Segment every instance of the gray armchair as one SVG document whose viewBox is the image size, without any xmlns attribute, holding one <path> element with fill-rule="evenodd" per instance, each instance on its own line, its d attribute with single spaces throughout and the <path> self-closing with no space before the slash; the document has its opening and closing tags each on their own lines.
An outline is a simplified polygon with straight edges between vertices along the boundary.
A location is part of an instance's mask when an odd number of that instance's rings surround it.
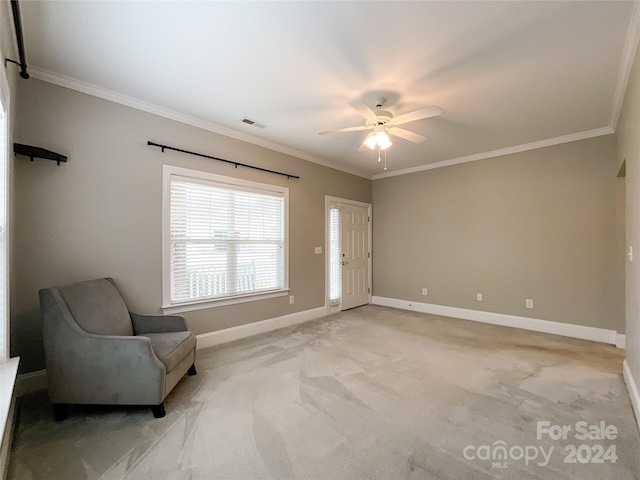
<svg viewBox="0 0 640 480">
<path fill-rule="evenodd" d="M 186 328 L 184 318 L 180 316 L 141 316 L 129 312 L 112 278 L 103 278 L 66 286 L 40 290 L 49 397 L 57 421 L 67 417 L 67 404 L 149 405 L 156 419 L 166 414 L 162 402 L 185 374 L 196 375 L 195 360 L 196 337 Z"/>
</svg>

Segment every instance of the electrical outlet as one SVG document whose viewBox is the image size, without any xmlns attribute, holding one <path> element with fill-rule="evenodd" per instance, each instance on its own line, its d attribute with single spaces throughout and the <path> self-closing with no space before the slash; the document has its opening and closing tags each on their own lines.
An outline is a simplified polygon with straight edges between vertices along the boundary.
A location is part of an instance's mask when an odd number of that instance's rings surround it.
<svg viewBox="0 0 640 480">
<path fill-rule="evenodd" d="M 481 293 L 477 293 L 477 301 L 483 301 L 483 294 Z"/>
<path fill-rule="evenodd" d="M 428 293 L 428 289 L 426 288 L 422 288 L 422 294 L 423 296 L 427 296 Z"/>
<path fill-rule="evenodd" d="M 526 299 L 525 305 L 527 309 L 532 309 L 534 308 L 533 299 Z"/>
<path fill-rule="evenodd" d="M 294 296 L 295 295 L 290 295 L 289 298 L 289 304 L 293 304 L 295 303 Z"/>
</svg>

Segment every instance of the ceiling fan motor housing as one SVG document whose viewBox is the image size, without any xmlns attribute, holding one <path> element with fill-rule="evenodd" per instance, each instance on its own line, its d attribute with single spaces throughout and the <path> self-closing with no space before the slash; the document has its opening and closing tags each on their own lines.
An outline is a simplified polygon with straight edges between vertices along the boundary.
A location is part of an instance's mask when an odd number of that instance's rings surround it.
<svg viewBox="0 0 640 480">
<path fill-rule="evenodd" d="M 379 110 L 375 112 L 376 114 L 376 118 L 367 120 L 366 125 L 368 127 L 373 127 L 379 125 L 388 125 L 393 118 L 393 115 L 390 111 Z"/>
</svg>

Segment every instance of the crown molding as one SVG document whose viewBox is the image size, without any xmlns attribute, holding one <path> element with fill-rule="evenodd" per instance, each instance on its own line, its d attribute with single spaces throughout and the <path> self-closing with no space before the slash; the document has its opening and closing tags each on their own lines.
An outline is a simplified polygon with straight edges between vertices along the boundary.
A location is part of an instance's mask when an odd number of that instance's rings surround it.
<svg viewBox="0 0 640 480">
<path fill-rule="evenodd" d="M 42 69 L 30 67 L 30 74 L 34 78 L 50 83 L 156 115 L 265 148 L 308 161 L 330 168 L 364 178 L 374 180 L 403 175 L 470 162 L 512 154 L 595 137 L 614 133 L 615 129 L 610 126 L 486 152 L 479 153 L 385 173 L 370 175 L 358 170 L 337 165 L 296 149 L 223 126 L 216 123 L 169 109 L 62 75 Z M 616 91 L 616 99 L 620 97 L 617 109 L 616 122 L 623 98 L 640 32 L 640 2 L 635 2 L 634 12 L 628 35 L 623 62 Z M 627 65 L 629 56 L 632 63 Z M 620 89 L 622 94 L 618 95 Z"/>
<path fill-rule="evenodd" d="M 403 175 L 470 162 L 496 157 L 523 152 L 586 139 L 614 133 L 613 127 L 604 127 L 598 129 L 590 130 L 520 145 L 505 148 L 471 155 L 446 160 L 400 170 L 374 175 L 373 180 Z"/>
<path fill-rule="evenodd" d="M 628 82 L 635 57 L 640 37 L 640 2 L 634 1 L 634 5 L 624 47 L 622 60 L 613 99 L 610 123 L 611 128 L 615 131 L 621 112 Z"/>
<path fill-rule="evenodd" d="M 232 129 L 204 119 L 169 109 L 106 89 L 95 85 L 39 68 L 29 67 L 29 73 L 33 78 L 123 105 L 162 117 L 228 137 L 275 151 L 330 168 L 371 180 L 371 176 L 363 172 L 329 162 L 307 153 L 287 146 Z"/>
</svg>

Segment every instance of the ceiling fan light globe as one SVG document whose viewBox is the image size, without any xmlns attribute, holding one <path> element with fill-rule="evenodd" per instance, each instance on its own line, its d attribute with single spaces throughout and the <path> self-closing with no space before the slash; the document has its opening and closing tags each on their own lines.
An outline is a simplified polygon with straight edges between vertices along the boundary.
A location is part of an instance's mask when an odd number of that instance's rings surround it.
<svg viewBox="0 0 640 480">
<path fill-rule="evenodd" d="M 372 150 L 376 147 L 377 143 L 377 139 L 376 134 L 372 131 L 366 138 L 363 143 L 366 146 Z"/>
<path fill-rule="evenodd" d="M 388 135 L 384 130 L 379 130 L 381 131 L 376 132 L 376 136 L 378 143 L 382 143 L 387 141 L 389 140 L 389 136 Z"/>
<path fill-rule="evenodd" d="M 388 135 L 383 131 L 379 131 L 376 135 L 376 142 L 379 147 L 383 150 L 387 148 L 392 145 L 392 143 Z"/>
</svg>

